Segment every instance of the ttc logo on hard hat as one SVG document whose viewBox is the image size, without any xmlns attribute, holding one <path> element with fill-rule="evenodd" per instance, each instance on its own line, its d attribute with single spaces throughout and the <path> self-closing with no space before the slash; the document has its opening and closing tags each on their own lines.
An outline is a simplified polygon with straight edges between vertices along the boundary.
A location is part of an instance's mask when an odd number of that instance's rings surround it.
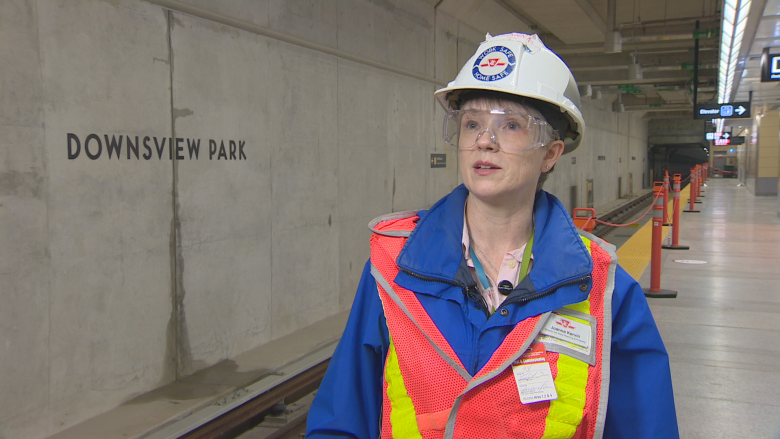
<svg viewBox="0 0 780 439">
<path fill-rule="evenodd" d="M 516 62 L 515 54 L 509 49 L 503 46 L 494 46 L 485 50 L 479 55 L 474 63 L 472 71 L 473 75 L 477 80 L 484 81 L 494 81 L 502 79 L 510 74 L 514 69 Z"/>
</svg>

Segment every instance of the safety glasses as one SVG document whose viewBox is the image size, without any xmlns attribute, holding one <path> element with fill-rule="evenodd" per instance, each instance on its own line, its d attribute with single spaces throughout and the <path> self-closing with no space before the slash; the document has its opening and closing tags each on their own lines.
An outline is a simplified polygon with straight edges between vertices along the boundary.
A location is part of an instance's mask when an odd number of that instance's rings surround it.
<svg viewBox="0 0 780 439">
<path fill-rule="evenodd" d="M 557 138 L 553 129 L 547 122 L 528 114 L 509 110 L 473 110 L 449 110 L 444 117 L 443 135 L 445 142 L 462 150 L 476 149 L 480 140 L 491 142 L 500 150 L 507 153 L 517 153 L 542 146 Z"/>
</svg>

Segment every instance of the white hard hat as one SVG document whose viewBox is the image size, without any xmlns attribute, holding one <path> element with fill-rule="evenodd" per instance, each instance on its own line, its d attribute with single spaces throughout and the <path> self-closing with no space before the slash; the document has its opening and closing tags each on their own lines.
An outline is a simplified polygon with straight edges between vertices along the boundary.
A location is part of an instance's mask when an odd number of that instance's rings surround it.
<svg viewBox="0 0 780 439">
<path fill-rule="evenodd" d="M 445 110 L 458 109 L 459 101 L 463 91 L 474 90 L 486 90 L 526 97 L 549 104 L 550 106 L 531 101 L 527 103 L 536 108 L 559 133 L 565 144 L 564 154 L 571 152 L 579 146 L 585 130 L 585 124 L 582 116 L 579 90 L 572 74 L 564 62 L 544 45 L 537 35 L 511 33 L 493 37 L 489 34 L 469 61 L 465 64 L 456 78 L 445 87 L 435 92 L 435 97 Z"/>
</svg>

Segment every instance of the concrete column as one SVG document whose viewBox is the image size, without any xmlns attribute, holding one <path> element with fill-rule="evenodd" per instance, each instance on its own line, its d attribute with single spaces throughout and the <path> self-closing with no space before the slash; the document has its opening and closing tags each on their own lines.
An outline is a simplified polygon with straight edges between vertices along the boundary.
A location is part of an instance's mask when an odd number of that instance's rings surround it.
<svg viewBox="0 0 780 439">
<path fill-rule="evenodd" d="M 780 112 L 776 111 L 763 112 L 763 117 L 757 118 L 757 129 L 756 143 L 749 146 L 748 151 L 747 183 L 750 190 L 756 195 L 774 196 L 778 194 L 778 181 L 779 171 L 778 162 L 780 155 Z"/>
</svg>

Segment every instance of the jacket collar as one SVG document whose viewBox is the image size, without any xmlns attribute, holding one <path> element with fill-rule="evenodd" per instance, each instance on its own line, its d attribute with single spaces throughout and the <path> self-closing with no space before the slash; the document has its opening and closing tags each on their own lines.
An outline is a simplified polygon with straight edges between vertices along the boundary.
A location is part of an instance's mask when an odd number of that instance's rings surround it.
<svg viewBox="0 0 780 439">
<path fill-rule="evenodd" d="M 466 286 L 474 283 L 466 266 L 462 250 L 463 211 L 468 192 L 464 185 L 460 185 L 428 210 L 419 212 L 419 221 L 396 260 L 398 265 L 403 270 L 431 280 L 440 280 L 446 283 Z M 534 266 L 528 277 L 536 291 L 544 291 L 570 281 L 589 275 L 592 269 L 592 260 L 567 212 L 558 199 L 544 191 L 539 191 L 535 197 L 534 212 L 535 227 L 534 238 Z M 434 282 L 424 282 L 429 287 L 420 292 L 420 285 L 415 285 L 417 292 L 432 294 L 442 291 L 443 286 Z"/>
</svg>

